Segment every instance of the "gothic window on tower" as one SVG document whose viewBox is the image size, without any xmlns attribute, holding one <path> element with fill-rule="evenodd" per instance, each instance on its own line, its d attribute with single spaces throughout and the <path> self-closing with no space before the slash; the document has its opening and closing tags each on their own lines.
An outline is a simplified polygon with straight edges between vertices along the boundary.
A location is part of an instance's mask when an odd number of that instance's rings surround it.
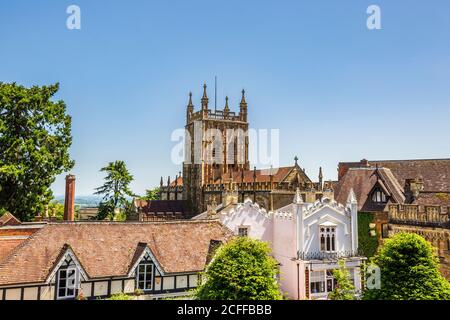
<svg viewBox="0 0 450 320">
<path fill-rule="evenodd" d="M 323 252 L 335 252 L 336 250 L 336 226 L 320 226 L 319 229 L 320 246 L 320 250 Z"/>
<path fill-rule="evenodd" d="M 386 203 L 386 196 L 382 190 L 378 187 L 376 187 L 373 191 L 371 197 L 372 202 L 377 203 Z"/>
</svg>

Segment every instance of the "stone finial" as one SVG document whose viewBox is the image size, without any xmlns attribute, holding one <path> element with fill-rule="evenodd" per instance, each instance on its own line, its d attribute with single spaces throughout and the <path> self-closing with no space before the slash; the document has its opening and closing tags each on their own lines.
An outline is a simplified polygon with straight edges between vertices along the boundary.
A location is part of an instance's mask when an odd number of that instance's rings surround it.
<svg viewBox="0 0 450 320">
<path fill-rule="evenodd" d="M 244 88 L 242 91 L 242 96 L 240 104 L 242 106 L 246 105 L 245 92 Z"/>
<path fill-rule="evenodd" d="M 203 89 L 203 95 L 201 100 L 202 106 L 203 109 L 207 109 L 208 107 L 208 103 L 209 99 L 208 99 L 206 90 L 207 86 L 205 83 L 203 86 L 204 91 Z"/>
<path fill-rule="evenodd" d="M 296 204 L 301 204 L 303 203 L 303 199 L 301 194 L 300 192 L 300 188 L 297 188 L 296 191 L 296 193 L 294 197 L 293 203 Z"/>
<path fill-rule="evenodd" d="M 297 156 L 294 157 L 295 165 L 296 166 L 298 166 L 298 160 L 299 160 Z"/>
<path fill-rule="evenodd" d="M 224 115 L 227 116 L 229 115 L 230 109 L 228 103 L 228 96 L 226 96 L 225 101 L 226 99 L 224 110 Z"/>
<path fill-rule="evenodd" d="M 352 204 L 356 204 L 357 202 L 356 196 L 354 192 L 353 188 L 351 188 L 347 199 L 347 203 Z"/>
<path fill-rule="evenodd" d="M 192 107 L 193 109 L 194 105 L 193 107 L 192 96 L 192 92 L 189 92 L 189 100 L 188 107 Z"/>
</svg>

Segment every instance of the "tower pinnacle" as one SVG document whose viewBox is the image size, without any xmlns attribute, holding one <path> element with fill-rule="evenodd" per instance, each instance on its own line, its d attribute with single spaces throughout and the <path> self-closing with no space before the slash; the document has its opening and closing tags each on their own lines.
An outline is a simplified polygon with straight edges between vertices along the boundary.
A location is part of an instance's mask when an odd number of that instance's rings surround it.
<svg viewBox="0 0 450 320">
<path fill-rule="evenodd" d="M 205 83 L 203 86 L 204 89 L 203 94 L 201 101 L 202 105 L 202 109 L 208 109 L 208 104 L 209 100 L 207 96 L 207 91 L 206 93 L 207 86 Z"/>
<path fill-rule="evenodd" d="M 230 111 L 228 103 L 228 96 L 226 96 L 225 101 L 226 99 L 224 110 L 224 114 L 227 115 L 228 115 L 229 111 Z"/>
</svg>

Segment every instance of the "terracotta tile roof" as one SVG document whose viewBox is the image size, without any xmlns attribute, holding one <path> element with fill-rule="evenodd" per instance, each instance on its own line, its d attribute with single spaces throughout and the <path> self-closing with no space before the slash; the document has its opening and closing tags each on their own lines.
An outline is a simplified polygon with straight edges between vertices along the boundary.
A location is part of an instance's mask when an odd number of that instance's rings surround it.
<svg viewBox="0 0 450 320">
<path fill-rule="evenodd" d="M 12 237 L 7 239 L 1 238 L 0 239 L 0 264 L 6 257 L 10 256 L 9 255 L 12 251 L 26 240 L 26 238 L 14 238 Z"/>
<path fill-rule="evenodd" d="M 170 185 L 170 186 L 174 187 L 172 186 L 182 186 L 183 184 L 183 180 L 182 176 L 178 176 L 180 177 L 177 177 L 177 179 L 171 182 Z"/>
<path fill-rule="evenodd" d="M 8 212 L 7 211 L 4 215 L 0 216 L 0 226 L 11 225 L 20 225 L 21 223 L 15 216 Z"/>
<path fill-rule="evenodd" d="M 279 183 L 283 181 L 286 177 L 296 166 L 291 166 L 289 167 L 283 167 L 268 169 L 260 169 L 256 170 L 256 182 L 270 182 L 270 176 L 272 173 L 273 177 L 272 176 L 273 182 Z M 243 171 L 236 171 L 231 174 L 233 182 L 238 183 L 244 182 L 245 183 L 252 183 L 254 180 L 254 170 L 247 170 Z M 230 181 L 230 173 L 227 173 L 222 176 L 222 182 L 225 183 Z M 303 179 L 307 182 L 312 182 L 300 168 L 300 173 Z M 213 182 L 216 184 L 220 183 L 220 177 Z"/>
<path fill-rule="evenodd" d="M 396 180 L 391 171 L 386 168 L 378 168 L 378 180 L 377 177 L 376 168 L 350 168 L 335 187 L 335 198 L 338 203 L 345 204 L 351 189 L 354 189 L 358 204 L 358 210 L 363 211 L 385 211 L 386 207 L 386 204 L 376 204 L 371 202 L 368 198 L 369 194 L 372 190 L 377 182 L 379 180 L 381 187 L 387 190 L 389 195 L 393 198 L 393 202 L 402 203 L 405 201 L 403 190 Z"/>
<path fill-rule="evenodd" d="M 368 165 L 371 167 L 375 167 L 377 165 L 381 167 L 389 168 L 397 179 L 399 184 L 403 187 L 406 179 L 423 179 L 425 191 L 450 191 L 450 159 L 435 159 L 413 160 L 382 160 L 368 161 Z M 339 174 L 341 178 L 345 174 L 346 169 L 360 167 L 364 166 L 363 161 L 359 162 L 343 162 L 339 163 Z"/>
<path fill-rule="evenodd" d="M 217 221 L 184 221 L 182 222 L 142 223 L 92 222 L 80 223 L 49 223 L 36 232 L 11 253 L 8 257 L 0 263 L 0 285 L 41 282 L 45 280 L 65 245 L 70 246 L 90 278 L 96 278 L 126 275 L 135 255 L 140 243 L 147 243 L 164 272 L 169 273 L 200 271 L 204 269 L 211 240 L 227 241 L 234 235 Z"/>
</svg>

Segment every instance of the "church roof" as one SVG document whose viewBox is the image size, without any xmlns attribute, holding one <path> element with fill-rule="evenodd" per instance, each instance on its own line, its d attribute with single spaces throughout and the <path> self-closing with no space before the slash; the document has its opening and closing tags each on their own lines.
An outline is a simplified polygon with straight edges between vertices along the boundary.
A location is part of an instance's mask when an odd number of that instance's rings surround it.
<svg viewBox="0 0 450 320">
<path fill-rule="evenodd" d="M 142 213 L 175 212 L 186 213 L 188 212 L 188 202 L 184 200 L 143 200 L 135 199 L 135 205 L 140 211 Z"/>
<path fill-rule="evenodd" d="M 272 174 L 272 182 L 279 183 L 285 181 L 288 177 L 290 173 L 294 174 L 298 172 L 300 179 L 306 182 L 312 182 L 309 178 L 299 167 L 295 166 L 290 166 L 288 167 L 284 167 L 264 169 L 253 170 L 237 171 L 232 172 L 230 178 L 230 173 L 227 173 L 222 176 L 222 181 L 219 176 L 219 178 L 215 179 L 214 184 L 225 183 L 232 181 L 236 183 L 252 183 L 253 181 L 260 182 L 270 182 Z"/>
</svg>

